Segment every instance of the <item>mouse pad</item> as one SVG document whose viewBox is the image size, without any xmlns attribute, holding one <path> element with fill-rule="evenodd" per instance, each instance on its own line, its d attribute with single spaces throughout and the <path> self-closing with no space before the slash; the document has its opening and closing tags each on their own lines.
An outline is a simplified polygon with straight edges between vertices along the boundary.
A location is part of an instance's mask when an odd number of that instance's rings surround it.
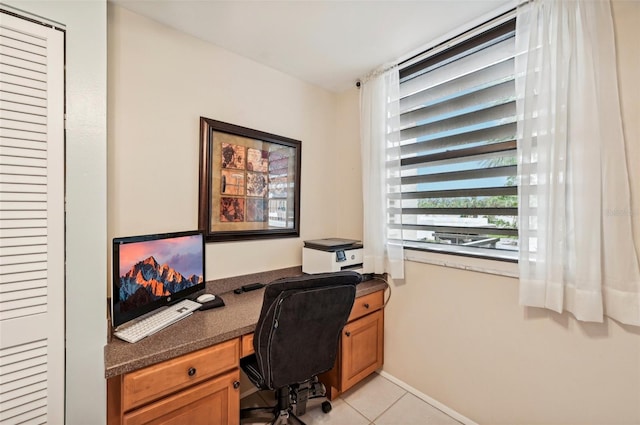
<svg viewBox="0 0 640 425">
<path fill-rule="evenodd" d="M 211 301 L 203 303 L 201 307 L 197 310 L 207 310 L 209 309 L 221 307 L 225 305 L 223 299 L 219 296 L 217 294 L 215 299 Z"/>
</svg>

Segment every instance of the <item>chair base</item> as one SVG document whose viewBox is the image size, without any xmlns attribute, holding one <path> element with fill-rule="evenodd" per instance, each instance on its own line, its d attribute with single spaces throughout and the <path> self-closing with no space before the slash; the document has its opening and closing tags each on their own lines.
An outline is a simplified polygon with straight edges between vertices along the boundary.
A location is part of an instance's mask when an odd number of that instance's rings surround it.
<svg viewBox="0 0 640 425">
<path fill-rule="evenodd" d="M 290 424 L 307 425 L 303 421 L 299 419 L 296 415 L 289 411 L 283 410 L 278 415 L 269 425 L 286 425 Z"/>
<path fill-rule="evenodd" d="M 269 425 L 284 425 L 288 424 L 297 425 L 306 425 L 306 423 L 299 418 L 292 412 L 289 410 L 282 410 L 277 413 L 277 407 L 260 407 L 256 408 L 247 408 L 241 410 L 241 422 L 242 424 L 255 422 L 264 423 L 270 420 Z M 260 410 L 269 412 L 269 416 L 254 415 L 253 413 Z"/>
<path fill-rule="evenodd" d="M 269 406 L 267 407 L 254 407 L 244 408 L 240 410 L 240 415 L 241 423 L 253 423 L 257 422 L 262 423 L 266 423 L 274 419 L 275 415 L 276 406 Z M 255 412 L 266 412 L 261 415 Z"/>
<path fill-rule="evenodd" d="M 282 424 L 296 424 L 307 425 L 297 415 L 302 415 L 306 414 L 307 400 L 326 396 L 326 390 L 323 384 L 318 381 L 317 377 L 315 377 L 304 383 L 278 389 L 276 392 L 277 405 L 269 407 L 253 407 L 241 409 L 241 419 L 255 419 L 263 422 L 271 420 L 269 425 Z M 331 405 L 329 401 L 322 402 L 322 409 L 324 413 L 328 413 L 331 409 Z M 269 412 L 269 417 L 255 415 L 254 413 L 260 411 Z"/>
</svg>

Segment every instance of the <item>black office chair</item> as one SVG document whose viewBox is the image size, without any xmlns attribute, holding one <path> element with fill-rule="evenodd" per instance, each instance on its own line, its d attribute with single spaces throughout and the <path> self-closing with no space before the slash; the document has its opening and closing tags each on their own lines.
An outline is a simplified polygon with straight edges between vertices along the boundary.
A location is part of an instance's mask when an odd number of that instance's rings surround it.
<svg viewBox="0 0 640 425">
<path fill-rule="evenodd" d="M 241 360 L 241 366 L 249 378 L 261 390 L 276 390 L 277 405 L 266 409 L 272 409 L 274 417 L 271 424 L 292 423 L 305 424 L 296 416 L 305 414 L 307 399 L 327 395 L 324 386 L 318 382 L 317 375 L 333 368 L 336 358 L 340 334 L 346 323 L 354 302 L 357 284 L 363 279 L 357 272 L 347 271 L 286 278 L 273 282 L 266 287 L 261 312 L 254 335 L 254 354 Z M 242 417 L 248 417 L 249 411 L 266 408 L 242 409 Z M 322 406 L 326 414 L 332 407 L 327 400 Z"/>
</svg>

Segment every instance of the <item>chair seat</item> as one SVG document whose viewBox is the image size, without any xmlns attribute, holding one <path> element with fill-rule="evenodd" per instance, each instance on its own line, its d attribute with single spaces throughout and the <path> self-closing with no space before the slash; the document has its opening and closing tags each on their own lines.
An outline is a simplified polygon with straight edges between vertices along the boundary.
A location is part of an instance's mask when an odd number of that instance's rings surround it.
<svg viewBox="0 0 640 425">
<path fill-rule="evenodd" d="M 241 359 L 240 364 L 242 369 L 250 380 L 257 388 L 262 389 L 268 389 L 265 384 L 265 381 L 259 370 L 257 359 L 255 353 L 249 356 Z"/>
</svg>

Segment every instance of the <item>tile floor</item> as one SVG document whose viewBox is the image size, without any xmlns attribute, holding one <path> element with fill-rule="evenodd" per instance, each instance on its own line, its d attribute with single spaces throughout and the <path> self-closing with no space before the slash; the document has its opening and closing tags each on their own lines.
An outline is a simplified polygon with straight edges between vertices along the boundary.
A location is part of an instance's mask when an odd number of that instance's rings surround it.
<svg viewBox="0 0 640 425">
<path fill-rule="evenodd" d="M 333 409 L 328 414 L 324 414 L 319 405 L 325 399 L 310 400 L 307 406 L 307 413 L 300 418 L 308 425 L 332 424 L 339 425 L 460 425 L 459 422 L 383 377 L 375 373 L 348 391 L 332 402 Z M 259 391 L 241 400 L 241 407 L 265 406 L 275 404 L 272 393 Z M 255 423 L 242 421 L 242 424 Z"/>
</svg>

